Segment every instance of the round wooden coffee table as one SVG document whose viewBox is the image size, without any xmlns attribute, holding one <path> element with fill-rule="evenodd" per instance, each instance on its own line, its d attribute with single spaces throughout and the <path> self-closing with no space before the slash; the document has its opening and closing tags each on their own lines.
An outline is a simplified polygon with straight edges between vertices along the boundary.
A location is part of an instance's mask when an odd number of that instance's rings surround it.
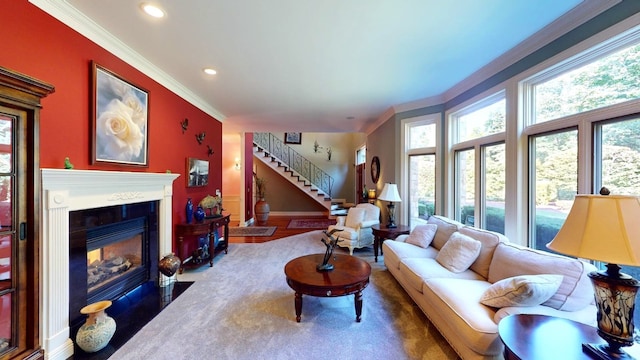
<svg viewBox="0 0 640 360">
<path fill-rule="evenodd" d="M 300 323 L 302 307 L 302 294 L 319 297 L 334 297 L 355 294 L 355 303 L 356 321 L 361 322 L 362 304 L 362 291 L 369 283 L 369 277 L 371 273 L 371 266 L 365 261 L 353 256 L 340 254 L 332 256 L 329 263 L 334 265 L 334 269 L 329 271 L 317 271 L 316 266 L 322 263 L 324 254 L 315 254 L 299 257 L 288 262 L 284 269 L 287 283 L 295 292 L 295 303 L 296 321 Z"/>
</svg>

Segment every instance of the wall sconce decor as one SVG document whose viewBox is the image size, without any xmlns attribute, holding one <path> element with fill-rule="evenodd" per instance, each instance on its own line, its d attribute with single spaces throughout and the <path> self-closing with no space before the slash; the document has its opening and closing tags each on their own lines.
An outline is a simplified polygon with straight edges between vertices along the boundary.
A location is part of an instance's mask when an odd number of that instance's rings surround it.
<svg viewBox="0 0 640 360">
<path fill-rule="evenodd" d="M 207 145 L 208 150 L 207 154 L 208 152 L 208 156 L 210 156 L 214 154 L 214 152 L 213 148 L 209 145 Z"/>
<path fill-rule="evenodd" d="M 240 158 L 236 157 L 235 160 L 235 170 L 240 170 L 241 168 Z"/>
</svg>

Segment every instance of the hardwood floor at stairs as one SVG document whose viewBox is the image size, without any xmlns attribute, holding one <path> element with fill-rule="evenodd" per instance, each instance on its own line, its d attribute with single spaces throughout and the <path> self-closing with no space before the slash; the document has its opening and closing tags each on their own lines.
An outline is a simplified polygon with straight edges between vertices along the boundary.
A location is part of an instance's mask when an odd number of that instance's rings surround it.
<svg viewBox="0 0 640 360">
<path fill-rule="evenodd" d="M 290 221 L 295 218 L 302 219 L 313 219 L 317 218 L 322 219 L 326 219 L 326 216 L 270 216 L 267 222 L 267 226 L 278 226 L 275 232 L 272 236 L 266 237 L 230 237 L 229 242 L 232 243 L 260 243 L 278 239 L 315 230 L 318 229 L 286 229 Z M 231 219 L 230 226 L 238 226 L 238 222 Z"/>
</svg>

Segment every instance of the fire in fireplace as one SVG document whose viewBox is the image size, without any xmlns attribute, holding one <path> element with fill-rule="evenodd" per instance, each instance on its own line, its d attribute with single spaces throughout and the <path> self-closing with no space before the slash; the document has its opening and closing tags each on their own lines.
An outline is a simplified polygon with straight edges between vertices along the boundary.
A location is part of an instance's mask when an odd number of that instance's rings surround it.
<svg viewBox="0 0 640 360">
<path fill-rule="evenodd" d="M 116 300 L 147 281 L 158 282 L 158 273 L 150 269 L 157 269 L 158 257 L 158 215 L 157 202 L 149 202 L 114 206 L 70 212 L 70 325 L 74 328 L 86 318 L 79 312 L 81 308 L 88 304 L 103 300 Z"/>
</svg>

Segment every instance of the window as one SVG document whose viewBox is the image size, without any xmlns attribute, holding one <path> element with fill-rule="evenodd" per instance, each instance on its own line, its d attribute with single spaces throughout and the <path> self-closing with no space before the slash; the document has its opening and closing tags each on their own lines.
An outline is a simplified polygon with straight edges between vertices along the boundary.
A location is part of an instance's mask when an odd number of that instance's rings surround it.
<svg viewBox="0 0 640 360">
<path fill-rule="evenodd" d="M 475 149 L 468 149 L 455 152 L 455 194 L 456 220 L 471 226 L 475 225 Z"/>
<path fill-rule="evenodd" d="M 596 156 L 594 160 L 596 171 L 596 180 L 595 191 L 604 186 L 610 190 L 611 194 L 640 196 L 640 135 L 640 118 L 635 117 L 630 119 L 597 123 L 594 127 Z"/>
<path fill-rule="evenodd" d="M 427 219 L 436 212 L 436 176 L 437 122 L 439 116 L 418 117 L 404 122 L 404 145 L 407 157 L 403 164 L 405 176 L 402 181 L 407 184 L 404 188 L 401 197 L 408 200 L 403 202 L 408 210 L 408 223 L 412 228 L 420 224 L 426 223 Z"/>
<path fill-rule="evenodd" d="M 483 194 L 482 198 L 484 211 L 482 211 L 483 219 L 483 223 L 486 229 L 504 234 L 505 232 L 505 183 L 506 179 L 505 168 L 505 143 L 490 145 L 482 147 L 483 157 L 483 167 L 484 171 L 483 178 Z"/>
<path fill-rule="evenodd" d="M 546 244 L 553 239 L 564 222 L 573 203 L 578 187 L 578 160 L 577 156 L 578 142 L 578 132 L 575 128 L 560 132 L 530 136 L 530 171 L 531 187 L 530 202 L 531 214 L 529 223 L 533 225 L 531 229 L 531 247 L 538 249 L 547 250 Z"/>
<path fill-rule="evenodd" d="M 457 129 L 456 130 L 458 142 L 462 142 L 479 138 L 498 133 L 505 132 L 505 115 L 506 103 L 504 97 L 498 100 L 489 105 L 480 108 L 469 113 L 458 114 L 455 121 Z M 491 101 L 490 97 L 488 100 Z"/>
<path fill-rule="evenodd" d="M 551 79 L 537 84 L 533 86 L 535 102 L 534 122 L 539 123 L 627 101 L 640 98 L 640 89 L 637 85 L 640 81 L 640 45 L 635 44 L 570 71 L 564 72 Z"/>
<path fill-rule="evenodd" d="M 409 155 L 409 221 L 411 226 L 413 226 L 426 223 L 429 217 L 435 213 L 435 175 L 436 163 L 435 154 L 421 154 L 417 155 Z"/>
<path fill-rule="evenodd" d="M 454 132 L 453 138 L 458 140 L 452 147 L 454 151 L 454 186 L 455 196 L 454 203 L 455 219 L 467 225 L 493 230 L 504 234 L 505 188 L 505 157 L 506 101 L 504 92 L 499 92 L 480 101 L 451 115 L 451 127 Z"/>
</svg>

